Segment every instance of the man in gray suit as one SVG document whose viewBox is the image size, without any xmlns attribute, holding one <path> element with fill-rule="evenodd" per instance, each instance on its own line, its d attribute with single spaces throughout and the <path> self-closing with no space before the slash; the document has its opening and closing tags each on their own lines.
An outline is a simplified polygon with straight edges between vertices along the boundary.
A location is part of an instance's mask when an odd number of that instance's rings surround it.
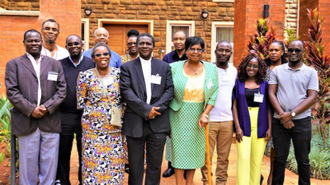
<svg viewBox="0 0 330 185">
<path fill-rule="evenodd" d="M 11 118 L 12 134 L 18 136 L 19 150 L 19 184 L 29 185 L 33 185 L 37 184 L 39 178 L 39 184 L 43 185 L 54 184 L 56 173 L 58 156 L 59 142 L 59 132 L 61 132 L 61 127 L 59 107 L 66 95 L 66 84 L 62 67 L 60 62 L 49 57 L 41 55 L 42 41 L 41 34 L 37 31 L 32 29 L 25 32 L 23 43 L 26 50 L 25 54 L 8 62 L 6 66 L 5 77 L 6 91 L 8 99 L 14 107 L 11 110 Z"/>
<path fill-rule="evenodd" d="M 166 135 L 170 130 L 168 106 L 173 97 L 174 90 L 170 66 L 166 62 L 153 58 L 152 54 L 155 44 L 154 38 L 149 33 L 141 33 L 137 39 L 137 44 L 140 57 L 126 63 L 121 66 L 121 74 L 120 87 L 123 99 L 127 105 L 124 116 L 124 121 L 122 129 L 122 133 L 127 137 L 129 164 L 129 177 L 128 184 L 133 185 L 142 185 L 144 168 L 143 164 L 144 148 L 146 143 L 147 155 L 147 166 L 145 182 L 146 185 L 160 185 L 160 180 L 161 166 Z"/>
</svg>

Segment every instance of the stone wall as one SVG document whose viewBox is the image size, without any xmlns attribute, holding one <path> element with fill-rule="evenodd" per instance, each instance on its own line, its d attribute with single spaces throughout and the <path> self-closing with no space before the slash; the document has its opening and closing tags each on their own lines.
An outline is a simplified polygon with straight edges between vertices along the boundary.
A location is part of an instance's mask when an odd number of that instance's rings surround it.
<svg viewBox="0 0 330 185">
<path fill-rule="evenodd" d="M 291 29 L 296 31 L 294 32 L 298 34 L 297 30 L 298 26 L 298 0 L 286 0 L 285 5 L 285 28 Z"/>
<path fill-rule="evenodd" d="M 38 11 L 39 9 L 39 0 L 0 0 L 0 7 L 7 10 L 11 10 L 26 11 Z"/>
<path fill-rule="evenodd" d="M 165 51 L 166 43 L 166 26 L 167 20 L 195 21 L 195 35 L 200 36 L 205 40 L 206 44 L 205 59 L 210 62 L 211 54 L 211 29 L 212 21 L 234 21 L 234 10 L 233 3 L 226 3 L 212 2 L 212 0 L 157 0 L 142 0 L 144 1 L 136 0 L 82 0 L 82 8 L 81 13 L 83 18 L 89 18 L 90 23 L 89 34 L 91 35 L 90 40 L 90 46 L 91 48 L 94 44 L 92 36 L 94 31 L 98 26 L 98 19 L 102 18 L 109 19 L 143 20 L 154 20 L 154 35 L 156 43 L 156 46 L 154 50 L 154 57 L 159 57 L 158 49 L 164 49 Z M 205 7 L 209 13 L 207 20 L 203 20 L 200 15 Z M 92 8 L 93 13 L 88 17 L 83 12 L 86 6 Z"/>
</svg>

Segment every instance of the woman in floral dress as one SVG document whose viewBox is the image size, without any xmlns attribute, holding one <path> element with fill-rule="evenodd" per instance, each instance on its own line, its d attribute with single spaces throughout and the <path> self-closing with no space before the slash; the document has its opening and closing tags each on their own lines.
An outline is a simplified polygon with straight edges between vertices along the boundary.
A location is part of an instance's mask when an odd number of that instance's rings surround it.
<svg viewBox="0 0 330 185">
<path fill-rule="evenodd" d="M 84 72 L 80 72 L 77 84 L 77 107 L 84 110 L 82 117 L 82 168 L 83 184 L 123 184 L 124 176 L 124 162 L 122 142 L 121 128 L 110 124 L 112 106 L 116 106 L 118 108 L 122 108 L 121 98 L 119 88 L 119 78 L 120 70 L 113 67 L 109 67 L 110 57 L 111 54 L 110 49 L 107 45 L 100 43 L 95 46 L 92 50 L 92 57 L 97 67 Z"/>
</svg>

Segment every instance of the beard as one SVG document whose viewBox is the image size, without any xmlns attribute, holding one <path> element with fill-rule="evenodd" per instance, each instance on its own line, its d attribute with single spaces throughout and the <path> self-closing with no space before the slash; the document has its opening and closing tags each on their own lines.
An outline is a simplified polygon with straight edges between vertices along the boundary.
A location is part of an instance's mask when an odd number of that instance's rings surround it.
<svg viewBox="0 0 330 185">
<path fill-rule="evenodd" d="M 48 39 L 47 42 L 51 44 L 55 43 L 55 40 Z"/>
</svg>

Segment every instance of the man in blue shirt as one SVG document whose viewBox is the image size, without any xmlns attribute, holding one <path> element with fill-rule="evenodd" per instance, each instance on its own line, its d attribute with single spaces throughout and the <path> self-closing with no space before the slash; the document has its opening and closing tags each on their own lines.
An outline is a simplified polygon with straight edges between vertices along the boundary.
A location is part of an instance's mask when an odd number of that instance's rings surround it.
<svg viewBox="0 0 330 185">
<path fill-rule="evenodd" d="M 103 43 L 108 44 L 109 38 L 109 33 L 105 28 L 101 27 L 97 29 L 96 29 L 94 33 L 94 40 L 95 44 L 99 43 Z M 122 64 L 121 61 L 119 54 L 118 54 L 112 50 L 111 49 L 111 54 L 110 63 L 109 65 L 113 67 L 120 68 L 121 64 Z M 91 55 L 91 50 L 93 49 L 88 49 L 90 50 L 86 50 L 83 54 L 83 56 L 87 57 L 92 58 Z"/>
<path fill-rule="evenodd" d="M 172 40 L 175 50 L 169 53 L 164 56 L 163 61 L 170 63 L 183 60 L 187 60 L 187 56 L 185 52 L 185 47 L 186 35 L 182 30 L 178 30 L 173 36 L 173 38 Z"/>
</svg>

